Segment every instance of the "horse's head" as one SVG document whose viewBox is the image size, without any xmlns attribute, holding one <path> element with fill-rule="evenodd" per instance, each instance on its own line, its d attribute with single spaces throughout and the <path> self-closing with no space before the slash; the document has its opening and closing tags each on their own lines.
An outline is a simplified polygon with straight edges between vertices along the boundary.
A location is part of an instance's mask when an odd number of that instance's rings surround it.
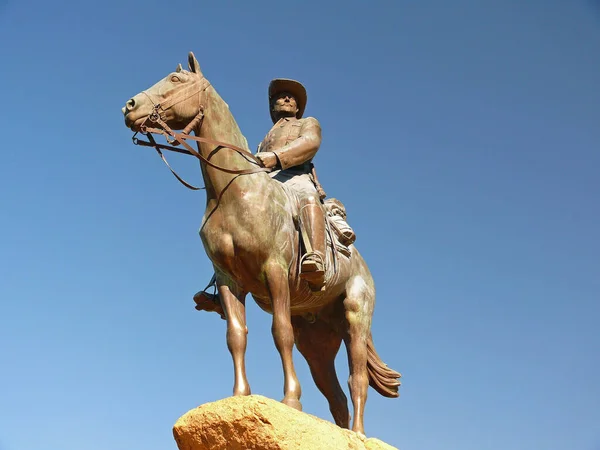
<svg viewBox="0 0 600 450">
<path fill-rule="evenodd" d="M 177 69 L 158 82 L 153 86 L 129 99 L 122 110 L 125 117 L 125 125 L 135 131 L 139 131 L 144 122 L 155 113 L 171 128 L 175 130 L 183 129 L 199 114 L 202 107 L 200 100 L 203 92 L 209 85 L 208 81 L 204 78 L 194 54 L 190 52 L 188 57 L 189 71 L 182 68 L 180 63 Z"/>
</svg>

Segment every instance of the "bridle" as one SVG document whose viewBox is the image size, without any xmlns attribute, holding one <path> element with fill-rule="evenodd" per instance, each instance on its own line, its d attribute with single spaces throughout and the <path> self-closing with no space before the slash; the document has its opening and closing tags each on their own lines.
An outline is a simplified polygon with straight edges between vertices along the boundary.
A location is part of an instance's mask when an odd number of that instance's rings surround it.
<svg viewBox="0 0 600 450">
<path fill-rule="evenodd" d="M 157 102 L 147 91 L 142 91 L 154 105 L 150 114 L 144 119 L 139 132 L 148 138 L 147 142 L 136 137 L 138 132 L 134 133 L 132 140 L 135 145 L 153 147 L 172 173 L 183 185 L 192 190 L 206 189 L 196 187 L 183 180 L 172 168 L 162 153 L 161 149 L 195 156 L 203 163 L 218 170 L 231 174 L 242 175 L 264 172 L 270 172 L 274 169 L 263 167 L 262 162 L 248 151 L 240 147 L 220 141 L 189 135 L 192 130 L 199 129 L 202 125 L 204 117 L 204 107 L 203 98 L 210 83 L 206 78 L 202 77 L 198 82 L 162 103 Z M 211 155 L 222 148 L 228 148 L 235 151 L 250 162 L 260 167 L 249 169 L 230 169 L 215 164 L 202 155 L 186 142 L 187 139 L 216 146 Z M 163 121 L 162 114 L 175 105 L 190 98 L 195 95 L 199 95 L 199 112 L 180 133 L 174 131 Z M 170 145 L 160 144 L 155 141 L 153 134 L 162 135 Z M 147 122 L 160 126 L 161 128 L 146 126 Z M 185 149 L 177 148 L 176 145 L 182 145 Z"/>
</svg>

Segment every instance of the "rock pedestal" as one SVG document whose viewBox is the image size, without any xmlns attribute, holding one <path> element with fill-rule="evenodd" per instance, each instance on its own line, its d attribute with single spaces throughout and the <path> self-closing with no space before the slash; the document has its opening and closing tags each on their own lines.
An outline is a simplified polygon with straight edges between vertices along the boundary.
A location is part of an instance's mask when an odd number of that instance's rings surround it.
<svg viewBox="0 0 600 450">
<path fill-rule="evenodd" d="M 174 425 L 173 431 L 179 450 L 308 450 L 398 450 L 388 444 L 373 438 L 367 438 L 351 431 L 342 429 L 332 423 L 288 407 L 279 402 L 257 395 L 233 397 L 203 405 L 186 413 Z"/>
</svg>

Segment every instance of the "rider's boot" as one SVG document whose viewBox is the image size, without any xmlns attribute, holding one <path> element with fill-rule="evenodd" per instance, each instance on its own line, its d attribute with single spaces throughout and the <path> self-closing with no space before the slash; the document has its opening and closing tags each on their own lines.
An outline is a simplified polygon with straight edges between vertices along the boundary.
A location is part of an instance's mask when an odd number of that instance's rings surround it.
<svg viewBox="0 0 600 450">
<path fill-rule="evenodd" d="M 215 279 L 214 274 L 212 280 L 207 287 L 203 290 L 198 292 L 194 295 L 193 299 L 196 304 L 195 309 L 201 311 L 201 310 L 218 312 L 222 319 L 225 319 L 225 315 L 221 304 L 218 292 L 212 293 L 207 292 L 207 290 L 210 286 L 214 285 Z"/>
<path fill-rule="evenodd" d="M 325 217 L 320 204 L 310 203 L 301 207 L 300 218 L 308 236 L 309 246 L 305 243 L 307 250 L 301 260 L 300 277 L 306 280 L 313 291 L 320 291 L 324 285 L 325 279 L 325 255 L 326 248 Z"/>
</svg>

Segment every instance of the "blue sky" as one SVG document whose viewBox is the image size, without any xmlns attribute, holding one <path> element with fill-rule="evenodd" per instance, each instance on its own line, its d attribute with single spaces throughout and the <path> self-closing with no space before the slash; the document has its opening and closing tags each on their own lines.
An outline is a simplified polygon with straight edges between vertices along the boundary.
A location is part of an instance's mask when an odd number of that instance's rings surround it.
<svg viewBox="0 0 600 450">
<path fill-rule="evenodd" d="M 320 119 L 324 141 L 315 161 L 326 191 L 344 202 L 360 248 L 374 275 L 378 294 L 372 333 L 379 353 L 390 366 L 404 374 L 400 399 L 388 400 L 370 389 L 365 431 L 401 449 L 600 450 L 600 305 L 600 240 L 598 235 L 600 182 L 600 3 L 588 0 L 333 2 L 178 2 L 174 7 L 158 1 L 46 2 L 0 2 L 0 80 L 3 88 L 0 122 L 3 138 L 0 183 L 0 301 L 0 450 L 99 450 L 176 448 L 170 429 L 179 416 L 198 405 L 230 395 L 233 384 L 232 363 L 226 347 L 224 323 L 215 315 L 194 311 L 192 296 L 207 283 L 212 270 L 197 233 L 205 197 L 181 187 L 152 151 L 133 146 L 120 111 L 126 100 L 168 74 L 193 50 L 208 78 L 228 104 L 253 149 L 270 127 L 266 93 L 269 81 L 276 77 L 296 78 L 306 85 L 309 98 L 306 114 Z M 281 364 L 270 334 L 270 317 L 249 301 L 248 375 L 254 393 L 282 398 Z M 326 402 L 314 386 L 304 359 L 295 353 L 306 412 L 331 420 Z M 184 177 L 201 183 L 197 161 L 176 154 L 170 159 Z M 348 375 L 344 350 L 336 361 L 343 386 Z"/>
</svg>

